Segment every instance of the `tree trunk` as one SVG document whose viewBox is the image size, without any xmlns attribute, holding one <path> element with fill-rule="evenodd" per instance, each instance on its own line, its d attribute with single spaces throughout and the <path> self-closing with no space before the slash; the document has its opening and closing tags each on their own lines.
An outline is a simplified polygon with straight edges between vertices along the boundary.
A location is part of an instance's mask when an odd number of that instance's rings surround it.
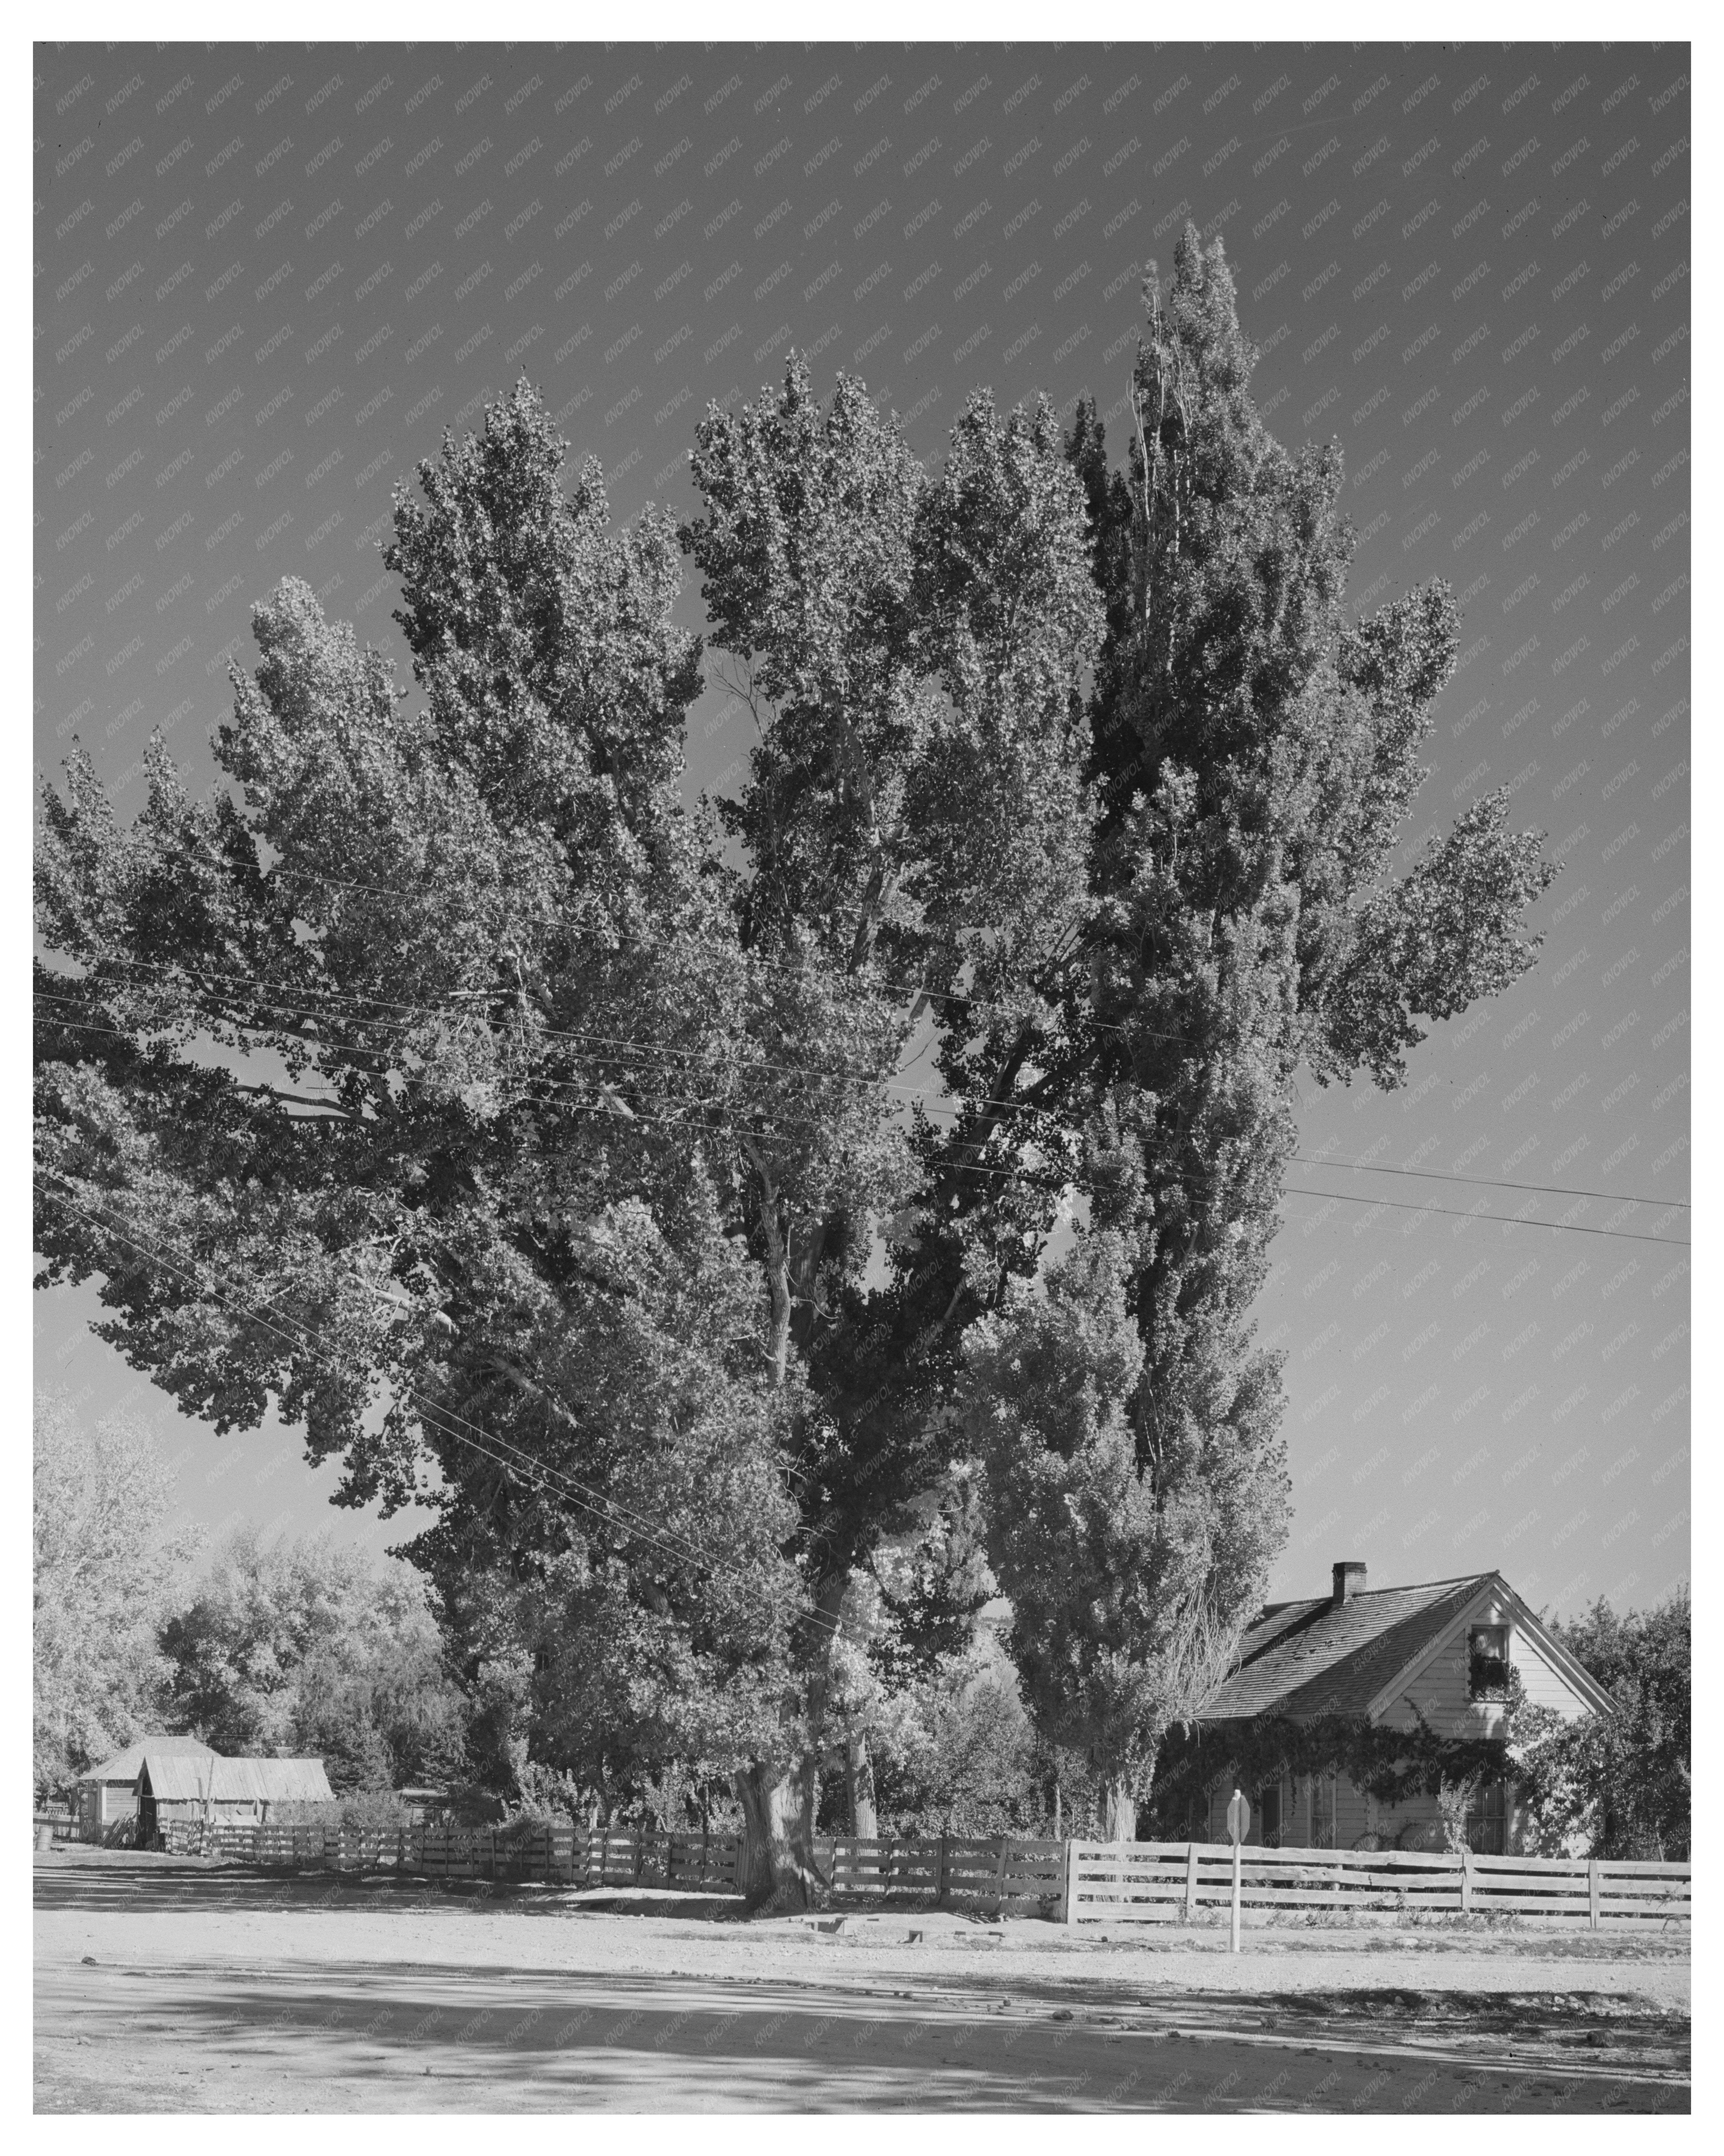
<svg viewBox="0 0 1724 2156">
<path fill-rule="evenodd" d="M 791 1257 L 788 1223 L 782 1229 L 778 1216 L 778 1198 L 774 1178 L 758 1151 L 745 1139 L 744 1146 L 761 1183 L 761 1224 L 767 1246 L 767 1269 L 772 1310 L 769 1355 L 774 1390 L 782 1390 L 787 1380 L 793 1308 L 791 1289 Z"/>
<path fill-rule="evenodd" d="M 877 1839 L 879 1831 L 873 1772 L 866 1734 L 854 1734 L 848 1739 L 846 1763 L 847 1789 L 850 1834 L 863 1839 Z"/>
<path fill-rule="evenodd" d="M 1121 1775 L 1110 1779 L 1106 1786 L 1103 1839 L 1111 1842 L 1131 1841 L 1137 1839 L 1137 1798 L 1131 1783 Z"/>
<path fill-rule="evenodd" d="M 818 1771 L 811 1761 L 799 1767 L 785 1769 L 755 1764 L 736 1774 L 736 1788 L 745 1820 L 741 1872 L 747 1904 L 752 1912 L 803 1910 L 823 1905 L 829 1884 L 819 1876 L 814 1860 L 814 1822 L 818 1798 Z"/>
</svg>

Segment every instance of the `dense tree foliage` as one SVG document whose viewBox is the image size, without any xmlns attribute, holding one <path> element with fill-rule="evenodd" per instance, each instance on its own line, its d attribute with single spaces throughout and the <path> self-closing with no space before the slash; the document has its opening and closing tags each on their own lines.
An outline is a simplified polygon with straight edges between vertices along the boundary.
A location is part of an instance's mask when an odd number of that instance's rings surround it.
<svg viewBox="0 0 1724 2156">
<path fill-rule="evenodd" d="M 171 1722 L 228 1756 L 321 1757 L 336 1794 L 443 1783 L 464 1774 L 465 1702 L 444 1667 L 443 1640 L 419 1574 L 395 1561 L 380 1568 L 324 1537 L 264 1543 L 254 1529 L 240 1529 L 216 1553 L 187 1604 L 162 1625 L 160 1645 L 168 1669 L 163 1702 Z"/>
<path fill-rule="evenodd" d="M 62 1794 L 80 1773 L 159 1725 L 169 1667 L 158 1645 L 158 1630 L 182 1594 L 194 1537 L 171 1531 L 174 1479 L 156 1444 L 142 1425 L 121 1417 L 87 1430 L 68 1399 L 44 1394 L 34 1403 L 33 1507 L 33 1780 L 37 1799 Z"/>
<path fill-rule="evenodd" d="M 788 1538 L 779 1398 L 727 1188 L 770 1085 L 738 1038 L 752 1001 L 715 828 L 678 798 L 681 724 L 698 683 L 694 644 L 669 618 L 679 578 L 673 536 L 659 521 L 612 532 L 595 470 L 562 491 L 560 444 L 526 388 L 422 474 L 423 506 L 402 498 L 394 548 L 417 694 L 291 582 L 254 616 L 262 660 L 213 743 L 226 783 L 203 803 L 187 798 L 158 745 L 143 815 L 121 830 L 82 756 L 47 801 L 38 860 L 39 919 L 55 962 L 39 978 L 38 1234 L 51 1276 L 102 1270 L 105 1337 L 220 1429 L 256 1422 L 269 1397 L 304 1425 L 311 1456 L 342 1455 L 348 1500 L 428 1498 L 441 1517 L 415 1552 L 449 1608 L 467 1676 L 485 1681 L 493 1762 L 508 1770 L 507 1673 L 555 1643 L 507 1635 L 479 1580 L 518 1583 L 546 1625 L 615 1620 L 644 1661 L 612 1672 L 611 1691 L 644 1687 L 687 1722 L 736 1717 L 739 1690 L 776 1726 L 788 1627 L 803 1596 Z"/>
<path fill-rule="evenodd" d="M 1547 1711 L 1525 1710 L 1518 1720 L 1517 1767 L 1537 1835 L 1555 1848 L 1578 1842 L 1594 1856 L 1686 1859 L 1691 1849 L 1691 1598 L 1686 1584 L 1650 1610 L 1618 1615 L 1602 1598 L 1578 1617 L 1552 1629 L 1616 1700 L 1615 1710 L 1564 1724 Z"/>
<path fill-rule="evenodd" d="M 1551 872 L 1493 797 L 1398 866 L 1430 704 L 1453 662 L 1454 607 L 1440 588 L 1350 619 L 1337 452 L 1282 450 L 1257 417 L 1227 264 L 1188 231 L 1165 292 L 1151 280 L 1128 467 L 1111 468 L 1099 421 L 967 400 L 931 473 L 853 380 L 821 404 L 800 362 L 753 403 L 700 422 L 690 465 L 701 510 L 678 535 L 655 511 L 615 531 L 593 464 L 565 489 L 562 444 L 526 383 L 398 493 L 392 546 L 413 688 L 290 580 L 254 617 L 261 658 L 213 742 L 223 783 L 195 803 L 156 744 L 142 814 L 122 829 L 81 753 L 44 794 L 38 879 L 38 1239 L 51 1279 L 103 1275 L 104 1333 L 194 1413 L 243 1427 L 275 1399 L 357 1501 L 423 1499 L 440 1517 L 413 1553 L 439 1589 L 493 1779 L 516 1789 L 534 1760 L 598 1789 L 641 1786 L 673 1758 L 736 1778 L 756 1895 L 810 1892 L 819 1775 L 842 1764 L 854 1819 L 868 1817 L 870 1735 L 887 1743 L 881 1673 L 935 1613 L 890 1614 L 890 1553 L 976 1445 L 989 1453 L 989 1542 L 1044 1742 L 1081 1748 L 1123 1832 L 1162 1741 L 1252 1611 L 1285 1525 L 1278 1371 L 1249 1336 L 1292 1130 L 1294 1071 L 1395 1084 L 1419 1032 L 1530 963 L 1523 916 Z M 736 801 L 683 805 L 682 738 L 701 653 L 674 619 L 680 540 L 702 579 L 716 675 L 750 708 L 759 740 Z M 898 1068 L 919 1025 L 943 1091 L 911 1109 Z M 1029 1285 L 1074 1221 L 1081 1250 L 1042 1303 Z"/>
</svg>

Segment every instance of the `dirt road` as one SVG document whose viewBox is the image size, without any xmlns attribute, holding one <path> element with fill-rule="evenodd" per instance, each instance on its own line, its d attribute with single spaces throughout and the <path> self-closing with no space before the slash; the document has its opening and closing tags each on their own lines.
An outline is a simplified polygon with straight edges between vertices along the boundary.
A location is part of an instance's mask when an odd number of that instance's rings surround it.
<svg viewBox="0 0 1724 2156">
<path fill-rule="evenodd" d="M 1075 1937 L 1044 1922 L 982 1925 L 947 1915 L 747 1922 L 730 1913 L 623 1914 L 587 1897 L 540 1890 L 448 1893 L 416 1883 L 260 1875 L 165 1859 L 69 1851 L 35 1859 L 36 2109 L 44 2112 L 1251 2110 L 1377 2112 L 1687 2112 L 1691 1969 L 1686 1945 L 1581 1934 L 1470 1937 L 1451 1931 L 1262 1934 L 1233 1958 L 1219 1932 Z"/>
</svg>

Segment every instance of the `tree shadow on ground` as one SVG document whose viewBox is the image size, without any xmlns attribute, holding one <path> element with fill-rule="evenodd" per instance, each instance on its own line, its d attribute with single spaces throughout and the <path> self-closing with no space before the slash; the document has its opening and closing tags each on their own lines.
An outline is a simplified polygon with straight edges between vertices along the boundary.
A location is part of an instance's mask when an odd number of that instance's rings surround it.
<svg viewBox="0 0 1724 2156">
<path fill-rule="evenodd" d="M 89 2046 L 74 2056 L 88 2069 L 108 2050 L 130 2062 L 132 2092 L 154 2085 L 170 2109 L 233 2092 L 227 2071 L 280 2093 L 283 2107 L 476 2110 L 1686 2110 L 1687 2092 L 1661 2029 L 1598 2050 L 1582 2030 L 1429 2030 L 1389 1994 L 1375 2028 L 1285 2013 L 1286 2002 L 1265 1994 L 1217 1994 L 1084 2009 L 922 1986 L 914 1994 L 791 1979 L 742 1982 L 687 1974 L 596 1974 L 519 1968 L 463 1969 L 367 1960 L 331 1969 L 311 1962 L 244 1972 L 210 1961 L 171 1969 L 72 1969 L 38 1988 L 38 2035 Z M 146 2062 L 172 2058 L 151 2082 Z"/>
</svg>

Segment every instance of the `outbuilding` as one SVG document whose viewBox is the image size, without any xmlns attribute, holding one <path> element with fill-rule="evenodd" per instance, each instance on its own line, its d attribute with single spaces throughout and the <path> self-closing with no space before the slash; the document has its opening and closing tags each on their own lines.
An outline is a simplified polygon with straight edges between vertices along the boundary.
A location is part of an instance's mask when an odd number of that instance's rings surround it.
<svg viewBox="0 0 1724 2156">
<path fill-rule="evenodd" d="M 139 1846 L 148 1846 L 165 1826 L 177 1820 L 243 1824 L 267 1823 L 274 1806 L 286 1803 L 333 1802 L 333 1794 L 321 1758 L 227 1758 L 211 1753 L 203 1758 L 146 1752 L 139 1774 L 137 1805 Z"/>
<path fill-rule="evenodd" d="M 147 1848 L 165 1825 L 176 1820 L 263 1824 L 280 1804 L 334 1801 L 322 1760 L 310 1758 L 225 1758 L 192 1737 L 149 1736 L 88 1771 L 75 1785 L 76 1833 L 85 1842 L 121 1841 Z"/>
<path fill-rule="evenodd" d="M 153 1757 L 167 1770 L 169 1761 L 212 1762 L 217 1756 L 210 1747 L 192 1738 L 159 1734 L 145 1738 L 87 1771 L 74 1785 L 74 1815 L 80 1840 L 96 1843 L 118 1839 L 130 1840 L 139 1808 L 140 1779 L 146 1756 Z"/>
</svg>

